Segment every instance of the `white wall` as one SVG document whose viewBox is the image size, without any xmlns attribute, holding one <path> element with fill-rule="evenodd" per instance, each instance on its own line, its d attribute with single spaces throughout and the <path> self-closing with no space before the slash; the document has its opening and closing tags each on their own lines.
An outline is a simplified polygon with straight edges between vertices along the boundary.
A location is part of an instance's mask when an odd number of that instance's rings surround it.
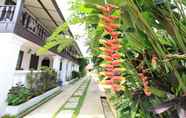
<svg viewBox="0 0 186 118">
<path fill-rule="evenodd" d="M 0 0 L 0 5 L 4 5 L 5 1 L 6 0 Z"/>
<path fill-rule="evenodd" d="M 15 70 L 18 57 L 19 51 L 21 46 L 24 42 L 24 40 L 17 36 L 13 34 L 9 33 L 1 33 L 0 38 L 0 44 L 1 42 L 0 51 L 1 56 L 0 59 L 0 115 L 2 115 L 4 111 L 6 106 L 6 102 L 5 101 L 7 97 L 8 90 L 12 87 L 13 81 L 13 77 Z"/>
<path fill-rule="evenodd" d="M 2 115 L 7 105 L 6 104 L 7 92 L 8 94 L 9 89 L 13 86 L 14 78 L 14 77 L 16 73 L 16 66 L 18 58 L 19 52 L 20 50 L 24 51 L 23 59 L 22 63 L 22 67 L 24 70 L 28 70 L 29 69 L 31 54 L 35 53 L 39 46 L 28 41 L 14 34 L 10 33 L 1 33 L 0 36 L 0 44 L 1 42 L 0 51 L 1 56 L 0 59 L 0 116 Z M 41 64 L 42 60 L 46 57 L 48 57 L 50 59 L 51 63 L 50 67 L 52 67 L 57 71 L 60 76 L 59 76 L 63 81 L 65 85 L 67 77 L 71 77 L 72 69 L 72 63 L 74 63 L 68 60 L 69 59 L 62 58 L 62 69 L 60 72 L 59 69 L 61 57 L 51 52 L 48 52 L 46 55 L 40 56 L 39 61 L 39 67 Z M 30 50 L 31 48 L 31 52 Z M 68 69 L 67 67 L 68 65 Z"/>
</svg>

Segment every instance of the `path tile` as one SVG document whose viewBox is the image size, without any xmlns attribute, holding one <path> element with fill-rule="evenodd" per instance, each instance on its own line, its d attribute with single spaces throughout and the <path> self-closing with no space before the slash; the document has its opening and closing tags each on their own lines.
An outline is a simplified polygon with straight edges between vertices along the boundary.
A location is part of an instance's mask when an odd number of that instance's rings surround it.
<svg viewBox="0 0 186 118">
<path fill-rule="evenodd" d="M 67 101 L 70 102 L 77 102 L 75 103 L 79 102 L 80 97 L 72 97 Z"/>
<path fill-rule="evenodd" d="M 57 118 L 72 118 L 73 112 L 75 111 L 71 110 L 64 110 L 60 112 L 56 117 Z"/>
<path fill-rule="evenodd" d="M 75 109 L 77 107 L 78 103 L 79 102 L 67 102 L 64 107 L 64 109 Z"/>
</svg>

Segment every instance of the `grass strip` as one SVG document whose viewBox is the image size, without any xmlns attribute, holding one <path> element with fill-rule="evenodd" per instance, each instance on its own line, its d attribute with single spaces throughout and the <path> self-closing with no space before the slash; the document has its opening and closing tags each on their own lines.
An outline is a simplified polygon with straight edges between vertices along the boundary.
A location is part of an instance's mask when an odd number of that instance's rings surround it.
<svg viewBox="0 0 186 118">
<path fill-rule="evenodd" d="M 67 101 L 72 97 L 78 97 L 73 95 L 78 91 L 79 88 L 85 84 L 87 84 L 82 96 L 78 96 L 80 97 L 77 107 L 74 109 L 68 109 L 70 110 L 74 110 L 73 117 L 74 118 L 76 118 L 80 111 L 82 105 L 87 92 L 88 86 L 89 88 L 90 80 L 86 80 L 81 83 L 83 84 L 80 84 L 80 85 L 75 91 L 72 95 L 73 96 L 70 96 L 68 100 L 62 105 L 57 112 L 56 111 L 52 118 L 54 118 L 63 110 L 67 110 L 63 108 L 65 107 L 65 105 L 70 101 Z"/>
<path fill-rule="evenodd" d="M 82 96 L 81 96 L 78 104 L 73 114 L 72 118 L 77 118 L 77 117 L 84 102 L 85 98 L 87 94 L 87 93 L 91 80 L 89 80 L 86 87 L 84 92 Z"/>
</svg>

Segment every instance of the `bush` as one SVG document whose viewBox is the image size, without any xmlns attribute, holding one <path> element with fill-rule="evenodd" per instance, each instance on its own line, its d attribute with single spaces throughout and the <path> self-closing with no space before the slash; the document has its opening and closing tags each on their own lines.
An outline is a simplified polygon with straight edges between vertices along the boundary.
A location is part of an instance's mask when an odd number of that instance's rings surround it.
<svg viewBox="0 0 186 118">
<path fill-rule="evenodd" d="M 1 117 L 3 118 L 16 118 L 16 116 L 12 116 L 7 114 L 3 116 Z"/>
<path fill-rule="evenodd" d="M 31 71 L 27 76 L 27 80 L 29 89 L 31 89 L 31 90 L 34 95 L 35 96 L 36 96 L 40 95 L 53 88 L 57 87 L 58 83 L 57 85 L 57 72 L 54 71 L 54 69 L 47 67 L 41 67 L 41 72 L 39 73 L 35 73 L 35 74 Z"/>
<path fill-rule="evenodd" d="M 43 85 L 42 84 L 42 88 L 43 92 L 45 92 L 53 88 L 57 87 L 58 83 L 57 85 L 57 72 L 55 72 L 55 70 L 51 68 L 47 67 L 41 67 L 41 71 L 43 71 L 41 73 L 40 80 Z"/>
<path fill-rule="evenodd" d="M 9 91 L 7 101 L 9 106 L 10 105 L 15 106 L 21 104 L 25 102 L 31 98 L 32 98 L 32 96 L 31 91 L 22 85 L 17 84 L 14 88 L 13 86 Z"/>
<path fill-rule="evenodd" d="M 80 73 L 76 71 L 72 71 L 72 79 L 79 78 L 80 78 Z"/>
</svg>

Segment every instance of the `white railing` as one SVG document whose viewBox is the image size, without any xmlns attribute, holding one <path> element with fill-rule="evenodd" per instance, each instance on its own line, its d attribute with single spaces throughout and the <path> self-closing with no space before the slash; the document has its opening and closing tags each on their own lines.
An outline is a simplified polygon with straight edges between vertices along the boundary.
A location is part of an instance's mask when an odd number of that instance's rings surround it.
<svg viewBox="0 0 186 118">
<path fill-rule="evenodd" d="M 26 70 L 16 70 L 14 74 L 13 82 L 13 86 L 14 86 L 18 83 L 20 83 L 24 85 L 28 84 L 26 83 L 27 81 L 26 82 L 27 74 L 31 72 L 32 71 Z M 33 71 L 33 74 L 36 74 L 42 72 L 40 71 Z"/>
</svg>

